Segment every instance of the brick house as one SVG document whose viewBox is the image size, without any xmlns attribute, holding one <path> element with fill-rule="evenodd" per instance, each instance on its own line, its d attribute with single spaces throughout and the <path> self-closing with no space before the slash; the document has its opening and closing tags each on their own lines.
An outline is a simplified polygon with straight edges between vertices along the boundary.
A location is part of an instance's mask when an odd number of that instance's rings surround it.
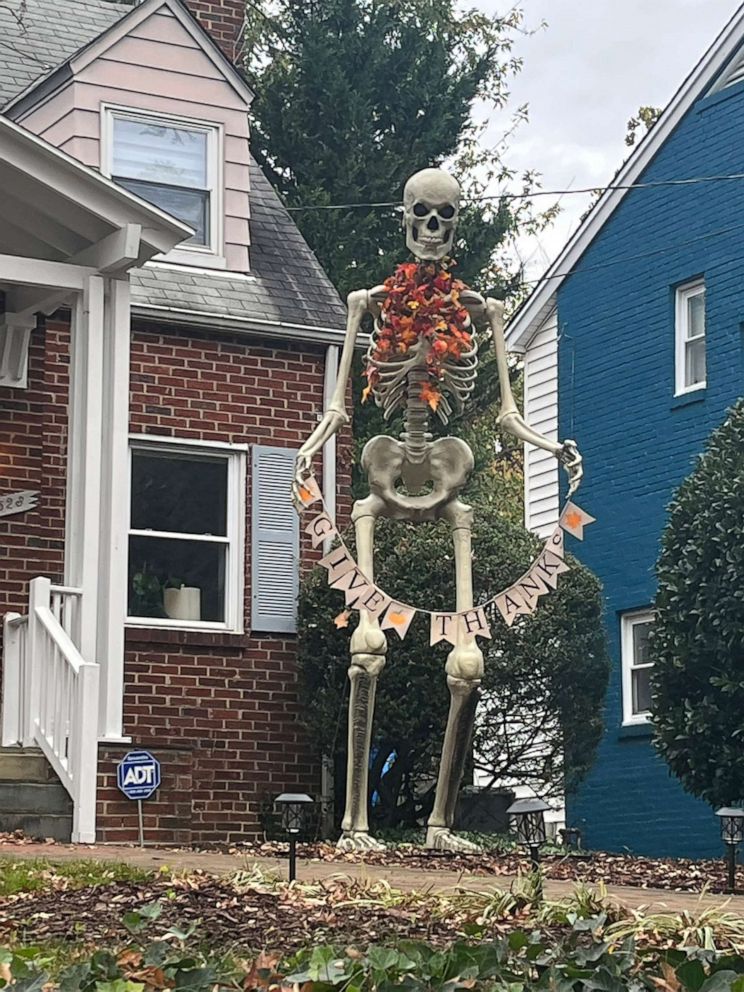
<svg viewBox="0 0 744 992">
<path fill-rule="evenodd" d="M 685 793 L 652 746 L 649 633 L 656 590 L 654 568 L 672 494 L 691 470 L 708 436 L 724 419 L 726 410 L 742 395 L 744 366 L 744 261 L 740 245 L 744 198 L 740 150 L 744 127 L 744 9 L 742 5 L 682 84 L 665 111 L 614 178 L 615 189 L 606 190 L 510 325 L 510 347 L 525 353 L 525 406 L 528 422 L 554 437 L 575 437 L 583 454 L 586 472 L 578 502 L 599 519 L 584 542 L 570 549 L 600 577 L 605 589 L 607 629 L 614 663 L 605 710 L 605 732 L 593 771 L 566 808 L 568 825 L 581 828 L 590 847 L 660 856 L 712 856 L 720 854 L 719 826 L 711 808 Z M 549 533 L 559 509 L 559 479 L 555 462 L 536 449 L 526 451 L 526 524 L 539 533 Z M 672 185 L 669 181 L 725 176 L 740 178 Z"/>
<path fill-rule="evenodd" d="M 294 457 L 333 386 L 346 311 L 315 258 L 250 155 L 248 117 L 252 94 L 233 62 L 239 50 L 244 0 L 29 0 L 22 16 L 0 6 L 0 180 L 0 285 L 4 310 L 0 338 L 0 510 L 14 510 L 10 494 L 39 493 L 0 521 L 4 554 L 0 572 L 0 608 L 5 616 L 2 663 L 2 751 L 0 755 L 0 830 L 15 827 L 82 841 L 128 841 L 137 837 L 137 811 L 115 787 L 115 765 L 127 750 L 146 747 L 162 762 L 163 786 L 146 805 L 146 838 L 162 843 L 211 844 L 256 836 L 261 802 L 284 789 L 318 792 L 320 774 L 298 721 L 294 631 L 299 552 L 298 522 L 288 496 Z M 350 482 L 331 441 L 324 450 L 322 484 L 330 508 Z"/>
</svg>

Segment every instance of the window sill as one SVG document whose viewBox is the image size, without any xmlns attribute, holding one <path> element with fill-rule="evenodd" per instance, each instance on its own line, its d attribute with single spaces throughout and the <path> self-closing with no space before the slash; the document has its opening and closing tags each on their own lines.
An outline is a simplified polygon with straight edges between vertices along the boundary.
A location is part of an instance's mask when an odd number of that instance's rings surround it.
<svg viewBox="0 0 744 992">
<path fill-rule="evenodd" d="M 673 410 L 693 404 L 701 402 L 705 400 L 707 390 L 705 386 L 699 389 L 693 390 L 676 395 L 673 399 L 671 405 L 671 409 Z"/>
<path fill-rule="evenodd" d="M 249 634 L 220 631 L 178 628 L 150 627 L 137 627 L 125 627 L 125 644 L 163 644 L 193 646 L 231 647 L 235 648 L 246 647 L 251 643 Z"/>
<path fill-rule="evenodd" d="M 643 722 L 630 723 L 619 726 L 618 735 L 618 739 L 649 738 L 653 736 L 654 729 L 653 724 L 648 720 Z"/>
<path fill-rule="evenodd" d="M 209 250 L 201 251 L 196 249 L 190 250 L 177 248 L 165 254 L 156 255 L 152 260 L 166 264 L 183 265 L 203 269 L 205 268 L 223 270 L 227 268 L 226 258 L 222 255 L 217 255 Z"/>
</svg>

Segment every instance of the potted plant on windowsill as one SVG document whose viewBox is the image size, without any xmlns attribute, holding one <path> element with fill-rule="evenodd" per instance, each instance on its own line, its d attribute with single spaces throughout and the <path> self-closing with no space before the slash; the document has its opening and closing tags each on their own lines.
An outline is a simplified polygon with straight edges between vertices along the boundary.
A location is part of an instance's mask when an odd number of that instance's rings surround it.
<svg viewBox="0 0 744 992">
<path fill-rule="evenodd" d="M 133 595 L 130 610 L 131 615 L 139 617 L 165 618 L 167 615 L 164 608 L 162 583 L 144 562 L 142 569 L 134 574 L 132 578 L 132 589 Z"/>
</svg>

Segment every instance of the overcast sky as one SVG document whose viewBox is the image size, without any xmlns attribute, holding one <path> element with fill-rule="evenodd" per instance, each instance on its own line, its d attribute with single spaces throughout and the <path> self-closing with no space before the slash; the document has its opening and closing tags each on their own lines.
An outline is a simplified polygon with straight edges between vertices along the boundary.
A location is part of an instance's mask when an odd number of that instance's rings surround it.
<svg viewBox="0 0 744 992">
<path fill-rule="evenodd" d="M 512 107 L 529 102 L 530 120 L 512 137 L 506 160 L 517 169 L 535 169 L 542 173 L 545 189 L 561 189 L 606 184 L 629 151 L 624 144 L 627 121 L 641 105 L 664 106 L 739 5 L 741 0 L 522 0 L 526 28 L 537 28 L 544 19 L 548 27 L 520 40 L 515 49 L 524 59 L 524 68 L 512 84 Z M 530 275 L 537 275 L 562 247 L 575 228 L 588 203 L 587 197 L 575 195 L 561 199 L 562 213 L 551 229 L 528 243 L 520 243 L 520 252 L 530 263 Z M 506 10 L 503 0 L 475 0 L 475 6 L 492 13 Z M 503 121 L 493 119 L 490 130 L 494 140 L 503 132 Z"/>
</svg>

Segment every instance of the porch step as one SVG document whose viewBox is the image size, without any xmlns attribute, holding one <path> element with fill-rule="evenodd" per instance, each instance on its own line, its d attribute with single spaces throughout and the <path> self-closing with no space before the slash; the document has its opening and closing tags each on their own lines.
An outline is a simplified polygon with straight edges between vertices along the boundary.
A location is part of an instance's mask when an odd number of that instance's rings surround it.
<svg viewBox="0 0 744 992">
<path fill-rule="evenodd" d="M 37 748 L 9 747 L 0 747 L 0 781 L 6 782 L 13 781 L 32 783 L 46 783 L 50 781 L 58 781 L 56 776 L 41 750 Z"/>
<path fill-rule="evenodd" d="M 28 837 L 44 837 L 66 842 L 70 842 L 72 827 L 72 800 L 40 750 L 19 748 L 0 748 L 0 832 L 10 832 L 21 829 Z"/>
</svg>

